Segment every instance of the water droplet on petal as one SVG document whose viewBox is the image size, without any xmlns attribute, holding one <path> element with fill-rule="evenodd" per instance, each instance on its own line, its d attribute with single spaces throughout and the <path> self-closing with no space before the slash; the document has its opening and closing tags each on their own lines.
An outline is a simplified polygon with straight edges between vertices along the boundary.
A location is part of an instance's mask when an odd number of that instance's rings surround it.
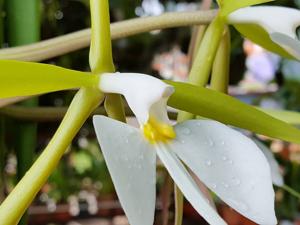
<svg viewBox="0 0 300 225">
<path fill-rule="evenodd" d="M 125 143 L 127 143 L 128 145 L 129 141 L 128 139 L 127 139 L 125 139 Z"/>
<path fill-rule="evenodd" d="M 180 140 L 180 141 L 183 145 L 185 142 L 184 140 Z"/>
<path fill-rule="evenodd" d="M 214 141 L 213 143 L 212 139 L 208 139 L 208 144 L 211 148 L 214 144 Z"/>
<path fill-rule="evenodd" d="M 211 166 L 212 165 L 212 161 L 211 160 L 207 160 L 206 163 L 207 166 Z"/>
<path fill-rule="evenodd" d="M 228 159 L 226 156 L 222 156 L 222 160 L 225 161 Z"/>
<path fill-rule="evenodd" d="M 184 129 L 183 130 L 183 134 L 188 135 L 191 133 L 190 129 L 186 128 Z"/>
<path fill-rule="evenodd" d="M 231 160 L 228 161 L 229 164 L 233 164 L 233 161 Z"/>
<path fill-rule="evenodd" d="M 221 146 L 223 146 L 225 145 L 225 141 L 221 141 L 220 145 L 221 143 Z"/>
<path fill-rule="evenodd" d="M 237 186 L 240 185 L 241 181 L 240 180 L 236 178 L 232 178 L 232 184 Z"/>
<path fill-rule="evenodd" d="M 217 185 L 215 184 L 213 184 L 211 185 L 213 189 L 216 189 L 217 187 Z"/>
</svg>

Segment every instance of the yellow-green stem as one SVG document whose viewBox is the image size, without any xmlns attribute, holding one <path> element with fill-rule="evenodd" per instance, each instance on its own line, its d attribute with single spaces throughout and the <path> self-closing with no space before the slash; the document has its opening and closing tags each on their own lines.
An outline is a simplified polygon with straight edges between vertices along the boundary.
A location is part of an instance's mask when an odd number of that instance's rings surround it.
<svg viewBox="0 0 300 225">
<path fill-rule="evenodd" d="M 17 223 L 36 195 L 56 167 L 60 159 L 76 134 L 90 114 L 98 105 L 103 100 L 103 96 L 101 92 L 95 88 L 81 88 L 74 98 L 62 122 L 54 136 L 46 148 L 21 180 L 1 205 L 0 208 L 0 217 L 1 225 L 13 225 Z"/>
<path fill-rule="evenodd" d="M 212 23 L 208 27 L 201 42 L 199 49 L 197 50 L 197 54 L 192 66 L 191 70 L 189 74 L 189 78 L 188 82 L 200 86 L 205 86 L 208 82 L 211 70 L 217 51 L 219 45 L 223 34 L 224 28 L 226 22 L 222 17 L 216 16 Z M 180 112 L 178 116 L 178 121 L 182 121 L 195 118 L 193 114 L 186 112 Z"/>
<path fill-rule="evenodd" d="M 176 184 L 174 186 L 175 193 L 174 191 L 175 197 L 175 221 L 174 225 L 182 225 L 183 213 L 183 207 L 184 199 L 183 194 L 179 188 L 178 188 Z"/>
<path fill-rule="evenodd" d="M 230 33 L 228 28 L 227 26 L 224 32 L 223 37 L 217 52 L 215 60 L 213 64 L 211 82 L 211 88 L 217 91 L 224 92 L 222 93 L 227 93 L 228 91 L 229 76 L 230 64 L 230 52 L 231 48 Z"/>
<path fill-rule="evenodd" d="M 91 69 L 93 73 L 98 74 L 106 72 L 115 72 L 112 55 L 111 40 L 110 27 L 109 4 L 108 0 L 90 0 L 91 22 L 91 42 L 89 60 Z M 108 94 L 106 99 L 105 104 L 108 116 L 117 120 L 125 122 L 125 114 L 123 104 L 120 95 L 116 95 Z"/>
<path fill-rule="evenodd" d="M 90 0 L 91 24 L 92 29 L 91 30 L 91 40 L 89 60 L 90 66 L 93 73 L 97 74 L 105 72 L 114 72 L 114 66 L 112 56 L 110 26 L 109 5 L 108 0 Z"/>
</svg>

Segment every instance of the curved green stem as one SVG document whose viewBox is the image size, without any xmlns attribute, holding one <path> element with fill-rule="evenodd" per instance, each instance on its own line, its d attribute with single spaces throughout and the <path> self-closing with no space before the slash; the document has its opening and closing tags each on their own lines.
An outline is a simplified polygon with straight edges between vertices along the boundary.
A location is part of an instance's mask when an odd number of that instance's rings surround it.
<svg viewBox="0 0 300 225">
<path fill-rule="evenodd" d="M 174 184 L 175 203 L 175 221 L 174 225 L 182 225 L 183 213 L 183 209 L 184 199 L 183 194 L 176 184 Z"/>
<path fill-rule="evenodd" d="M 211 10 L 207 11 L 183 12 L 177 12 L 167 13 L 159 16 L 139 18 L 132 19 L 111 24 L 111 37 L 113 40 L 122 38 L 153 30 L 162 29 L 185 26 L 207 24 L 212 21 L 216 14 L 217 10 Z M 39 42 L 39 43 L 18 47 L 8 48 L 0 50 L 0 59 L 13 59 L 25 61 L 41 61 L 55 57 L 84 48 L 88 47 L 90 44 L 91 29 L 86 29 L 75 32 Z"/>
<path fill-rule="evenodd" d="M 0 208 L 0 217 L 1 225 L 13 225 L 17 223 L 26 209 L 31 203 L 38 192 L 47 180 L 50 175 L 56 167 L 60 159 L 76 134 L 90 114 L 101 101 L 104 95 L 95 88 L 83 88 L 78 91 L 71 104 L 68 111 L 54 136 L 46 148 L 21 180 L 1 205 Z"/>
</svg>

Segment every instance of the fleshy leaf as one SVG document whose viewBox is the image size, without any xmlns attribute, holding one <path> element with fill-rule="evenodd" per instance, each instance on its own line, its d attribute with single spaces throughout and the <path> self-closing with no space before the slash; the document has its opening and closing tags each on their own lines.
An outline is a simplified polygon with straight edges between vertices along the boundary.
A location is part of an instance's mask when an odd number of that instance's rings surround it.
<svg viewBox="0 0 300 225">
<path fill-rule="evenodd" d="M 223 0 L 221 5 L 221 14 L 225 16 L 226 16 L 232 12 L 237 10 L 241 8 L 242 8 L 259 4 L 275 1 L 273 0 Z"/>
<path fill-rule="evenodd" d="M 240 9 L 230 14 L 227 19 L 229 23 L 234 25 L 239 32 L 247 38 L 260 45 L 266 49 L 273 52 L 288 58 L 294 58 L 300 60 L 300 41 L 297 39 L 296 30 L 300 23 L 300 11 L 292 8 L 273 6 L 260 6 L 256 7 L 249 7 Z"/>
<path fill-rule="evenodd" d="M 170 98 L 168 104 L 169 106 L 201 116 L 222 122 L 222 123 L 231 125 L 252 131 L 257 133 L 291 142 L 300 143 L 300 130 L 259 110 L 252 106 L 246 104 L 232 97 L 209 89 L 185 83 L 177 82 L 165 81 L 175 87 L 175 93 Z"/>
<path fill-rule="evenodd" d="M 177 134 L 177 139 L 170 144 L 170 148 L 174 150 L 179 157 L 199 178 L 203 182 L 225 202 L 237 211 L 248 218 L 259 224 L 276 224 L 276 220 L 274 208 L 274 194 L 271 177 L 270 168 L 264 155 L 252 140 L 238 132 L 218 122 L 209 120 L 192 120 L 174 126 Z"/>
<path fill-rule="evenodd" d="M 141 132 L 137 129 L 126 124 L 103 116 L 95 116 L 93 120 L 98 140 L 100 144 L 107 166 L 112 178 L 118 197 L 131 225 L 152 225 L 154 220 L 156 177 L 156 153 L 144 139 Z"/>
<path fill-rule="evenodd" d="M 274 185 L 281 187 L 284 185 L 283 177 L 280 171 L 280 169 L 279 165 L 270 149 L 265 145 L 261 142 L 255 139 L 253 139 L 253 140 L 262 151 L 269 163 L 271 171 L 272 181 Z"/>
<path fill-rule="evenodd" d="M 163 163 L 166 168 L 176 184 L 182 192 L 186 198 L 204 219 L 210 224 L 219 225 L 223 225 L 227 223 L 218 215 L 219 214 L 215 211 L 214 207 L 210 205 L 209 200 L 205 196 L 199 189 L 194 181 L 183 165 L 171 149 L 169 149 L 163 144 L 158 144 L 156 149 L 158 156 Z M 180 150 L 185 151 L 185 148 Z"/>
<path fill-rule="evenodd" d="M 26 96 L 39 94 L 56 91 L 69 89 L 78 88 L 85 86 L 90 86 L 96 83 L 97 76 L 86 73 L 62 68 L 57 66 L 45 64 L 26 62 L 17 61 L 9 60 L 0 60 L 0 80 L 1 78 L 0 87 L 0 98 L 4 98 L 22 96 Z"/>
</svg>

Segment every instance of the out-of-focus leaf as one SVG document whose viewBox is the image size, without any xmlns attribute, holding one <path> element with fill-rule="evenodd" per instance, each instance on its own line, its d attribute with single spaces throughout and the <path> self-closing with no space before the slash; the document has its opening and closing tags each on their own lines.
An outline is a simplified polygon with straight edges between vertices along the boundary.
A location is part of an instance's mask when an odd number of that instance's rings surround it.
<svg viewBox="0 0 300 225">
<path fill-rule="evenodd" d="M 0 98 L 5 98 L 12 97 L 33 95 L 56 91 L 82 87 L 85 86 L 90 86 L 94 84 L 97 78 L 97 76 L 82 72 L 66 69 L 52 65 L 35 63 L 15 61 L 11 60 L 0 60 Z"/>
<path fill-rule="evenodd" d="M 170 98 L 168 104 L 172 107 L 198 115 L 219 121 L 223 123 L 246 129 L 257 133 L 291 142 L 300 143 L 300 130 L 259 110 L 252 106 L 246 104 L 234 98 L 224 94 L 208 89 L 185 83 L 178 82 L 166 81 L 169 84 L 175 87 L 175 93 Z"/>
<path fill-rule="evenodd" d="M 285 110 L 281 110 L 267 109 L 260 108 L 258 109 L 269 115 L 273 117 L 283 121 L 287 123 L 296 125 L 300 125 L 300 113 L 298 112 L 289 111 Z"/>
</svg>

